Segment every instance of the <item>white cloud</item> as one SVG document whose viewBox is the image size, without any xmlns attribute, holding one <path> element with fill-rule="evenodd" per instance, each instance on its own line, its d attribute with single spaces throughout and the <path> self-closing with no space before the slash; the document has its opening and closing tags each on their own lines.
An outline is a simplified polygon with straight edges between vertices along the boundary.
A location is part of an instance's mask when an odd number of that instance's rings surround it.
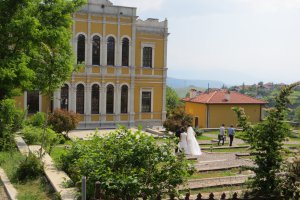
<svg viewBox="0 0 300 200">
<path fill-rule="evenodd" d="M 161 8 L 163 4 L 166 0 L 111 0 L 111 2 L 115 5 L 127 6 L 132 7 L 136 7 L 138 8 L 138 12 L 144 12 L 153 10 L 157 10 L 161 9 Z"/>
<path fill-rule="evenodd" d="M 288 10 L 295 9 L 300 7 L 300 0 L 232 0 L 236 2 L 236 3 L 240 3 L 245 4 L 246 2 L 246 6 L 255 10 L 259 12 L 276 12 L 282 10 Z"/>
</svg>

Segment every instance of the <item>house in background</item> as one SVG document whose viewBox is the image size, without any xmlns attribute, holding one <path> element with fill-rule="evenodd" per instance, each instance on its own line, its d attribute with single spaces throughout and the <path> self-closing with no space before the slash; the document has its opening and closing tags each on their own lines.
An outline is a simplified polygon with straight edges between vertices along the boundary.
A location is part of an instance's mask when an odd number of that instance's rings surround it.
<svg viewBox="0 0 300 200">
<path fill-rule="evenodd" d="M 144 126 L 160 126 L 166 120 L 166 93 L 167 59 L 168 22 L 152 18 L 145 20 L 138 19 L 136 8 L 132 7 L 117 6 L 108 0 L 88 0 L 86 5 L 73 15 L 73 36 L 71 41 L 75 55 L 74 66 L 81 63 L 86 66 L 78 72 L 74 72 L 69 80 L 54 92 L 53 101 L 36 91 L 26 91 L 23 96 L 16 97 L 18 107 L 28 109 L 28 113 L 45 112 L 50 108 L 55 109 L 66 109 L 80 114 L 81 121 L 79 128 L 115 128 L 118 124 L 128 126 L 136 126 L 140 124 Z"/>
<path fill-rule="evenodd" d="M 246 114 L 251 122 L 254 123 L 258 122 L 262 120 L 262 109 L 266 102 L 254 98 L 237 92 L 230 92 L 226 90 L 219 90 L 217 91 L 212 91 L 208 93 L 203 93 L 199 95 L 192 98 L 184 98 L 183 100 L 185 103 L 185 109 L 187 113 L 193 115 L 193 126 L 201 128 L 215 128 L 220 127 L 220 125 L 224 123 L 227 126 L 232 125 L 236 126 L 237 122 L 237 118 L 236 115 L 232 109 L 232 107 L 240 107 L 244 108 Z"/>
</svg>

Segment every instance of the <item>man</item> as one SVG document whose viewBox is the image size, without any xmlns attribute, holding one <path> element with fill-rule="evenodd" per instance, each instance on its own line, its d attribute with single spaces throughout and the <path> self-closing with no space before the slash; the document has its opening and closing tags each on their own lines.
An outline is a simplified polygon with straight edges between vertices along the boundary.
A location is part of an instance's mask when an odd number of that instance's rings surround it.
<svg viewBox="0 0 300 200">
<path fill-rule="evenodd" d="M 228 146 L 232 146 L 233 139 L 234 137 L 235 131 L 233 127 L 233 125 L 231 125 L 228 129 L 228 135 L 230 139 L 230 145 Z"/>
<path fill-rule="evenodd" d="M 179 139 L 177 140 L 180 141 L 181 129 L 179 129 L 175 132 L 175 136 Z M 179 147 L 178 146 L 180 145 L 177 145 L 175 149 L 175 153 L 179 153 Z"/>
<path fill-rule="evenodd" d="M 220 145 L 220 141 L 222 140 L 222 145 L 224 145 L 225 130 L 225 129 L 224 125 L 225 126 L 223 123 L 222 126 L 220 128 L 220 132 L 218 136 L 218 145 Z"/>
</svg>

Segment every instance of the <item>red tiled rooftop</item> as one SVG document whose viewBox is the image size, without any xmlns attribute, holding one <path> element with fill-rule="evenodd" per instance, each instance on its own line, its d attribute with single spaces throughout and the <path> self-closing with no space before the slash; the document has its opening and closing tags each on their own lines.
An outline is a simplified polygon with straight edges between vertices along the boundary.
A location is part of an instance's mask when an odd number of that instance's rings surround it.
<svg viewBox="0 0 300 200">
<path fill-rule="evenodd" d="M 200 103 L 209 104 L 266 104 L 266 102 L 240 93 L 232 91 L 229 93 L 225 90 L 220 90 L 218 91 L 214 91 L 207 93 L 203 93 L 193 98 L 186 98 L 182 99 L 183 101 L 190 102 Z M 229 97 L 227 100 L 226 98 L 229 96 Z"/>
</svg>

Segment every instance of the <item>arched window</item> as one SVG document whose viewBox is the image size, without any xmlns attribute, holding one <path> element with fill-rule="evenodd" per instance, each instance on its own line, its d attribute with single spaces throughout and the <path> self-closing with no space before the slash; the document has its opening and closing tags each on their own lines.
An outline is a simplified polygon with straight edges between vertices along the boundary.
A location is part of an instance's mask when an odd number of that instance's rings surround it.
<svg viewBox="0 0 300 200">
<path fill-rule="evenodd" d="M 85 62 L 85 36 L 81 34 L 78 36 L 77 47 L 77 64 Z"/>
<path fill-rule="evenodd" d="M 63 84 L 65 85 L 61 88 L 61 101 L 60 99 L 61 109 L 63 109 L 68 110 L 69 96 L 69 86 L 67 84 Z"/>
<path fill-rule="evenodd" d="M 95 65 L 100 65 L 100 38 L 99 36 L 95 36 L 93 37 L 92 46 L 92 64 Z"/>
<path fill-rule="evenodd" d="M 143 67 L 151 67 L 152 69 L 152 58 L 153 60 L 152 55 L 152 47 L 144 47 L 143 50 Z"/>
<path fill-rule="evenodd" d="M 114 65 L 115 55 L 115 39 L 113 37 L 109 37 L 107 41 L 107 65 Z"/>
<path fill-rule="evenodd" d="M 128 87 L 127 85 L 123 85 L 121 89 L 121 113 L 128 113 Z"/>
<path fill-rule="evenodd" d="M 122 41 L 122 66 L 129 66 L 129 40 L 128 38 L 124 38 Z"/>
<path fill-rule="evenodd" d="M 91 102 L 92 106 L 91 104 L 91 113 L 94 114 L 99 114 L 99 102 L 100 96 L 99 89 L 99 85 L 95 84 L 92 87 Z"/>
<path fill-rule="evenodd" d="M 112 85 L 108 85 L 107 88 L 106 106 L 106 113 L 109 114 L 113 114 L 114 110 L 114 86 Z"/>
<path fill-rule="evenodd" d="M 77 87 L 76 100 L 76 112 L 80 114 L 84 114 L 84 86 L 83 84 L 79 84 Z"/>
<path fill-rule="evenodd" d="M 39 112 L 39 91 L 35 90 L 37 91 L 28 91 L 27 94 L 27 104 L 28 112 L 29 114 L 33 114 L 37 112 Z"/>
</svg>

